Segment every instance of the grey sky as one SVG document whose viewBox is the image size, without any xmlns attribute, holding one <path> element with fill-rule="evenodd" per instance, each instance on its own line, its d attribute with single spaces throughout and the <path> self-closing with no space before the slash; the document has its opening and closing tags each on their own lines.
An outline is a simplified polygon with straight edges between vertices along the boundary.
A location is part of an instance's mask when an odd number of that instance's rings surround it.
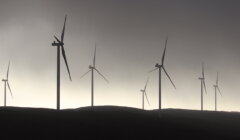
<svg viewBox="0 0 240 140">
<path fill-rule="evenodd" d="M 90 105 L 90 75 L 80 79 L 81 75 L 86 72 L 93 59 L 94 43 L 97 43 L 97 67 L 110 81 L 109 86 L 101 77 L 96 75 L 95 105 L 115 105 L 141 107 L 141 94 L 140 89 L 144 86 L 146 79 L 150 77 L 149 85 L 147 90 L 151 106 L 146 106 L 147 109 L 153 109 L 158 107 L 158 73 L 154 72 L 150 74 L 146 73 L 153 68 L 156 62 L 160 62 L 166 36 L 170 36 L 166 56 L 165 66 L 176 85 L 177 91 L 173 88 L 167 77 L 163 75 L 163 97 L 162 104 L 163 108 L 177 108 L 200 109 L 200 82 L 198 78 L 201 73 L 201 63 L 205 62 L 206 80 L 208 94 L 204 96 L 204 109 L 214 110 L 214 84 L 217 72 L 219 72 L 219 85 L 224 97 L 219 97 L 219 110 L 240 111 L 239 101 L 240 97 L 239 89 L 240 55 L 239 39 L 240 31 L 240 2 L 236 0 L 122 0 L 16 0 L 0 0 L 0 73 L 2 77 L 6 74 L 8 60 L 11 60 L 10 82 L 14 95 L 14 99 L 8 98 L 9 105 L 18 106 L 46 107 L 55 108 L 56 100 L 56 48 L 51 46 L 54 34 L 60 37 L 65 15 L 68 14 L 65 39 L 65 47 L 73 81 L 69 81 L 66 68 L 62 58 L 61 69 L 61 94 L 62 108 L 85 106 Z M 3 101 L 3 92 L 0 98 L 0 105 Z M 3 84 L 0 89 L 3 91 Z"/>
</svg>

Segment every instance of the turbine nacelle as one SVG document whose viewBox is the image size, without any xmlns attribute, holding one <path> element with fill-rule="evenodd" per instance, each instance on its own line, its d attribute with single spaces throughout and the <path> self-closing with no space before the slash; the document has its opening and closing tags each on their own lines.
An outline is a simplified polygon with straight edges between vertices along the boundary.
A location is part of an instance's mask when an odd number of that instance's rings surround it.
<svg viewBox="0 0 240 140">
<path fill-rule="evenodd" d="M 4 82 L 8 81 L 9 80 L 3 79 L 1 80 Z"/>
<path fill-rule="evenodd" d="M 141 89 L 140 92 L 145 92 L 145 91 Z"/>
<path fill-rule="evenodd" d="M 160 66 L 157 62 L 155 66 L 155 67 L 160 68 L 163 66 L 161 64 Z"/>
<path fill-rule="evenodd" d="M 89 65 L 89 69 L 93 69 L 96 68 L 91 65 Z"/>
<path fill-rule="evenodd" d="M 52 44 L 52 46 L 63 46 L 65 44 L 62 42 L 56 43 L 55 40 Z"/>
<path fill-rule="evenodd" d="M 200 80 L 204 80 L 206 78 L 199 77 L 198 79 Z"/>
</svg>

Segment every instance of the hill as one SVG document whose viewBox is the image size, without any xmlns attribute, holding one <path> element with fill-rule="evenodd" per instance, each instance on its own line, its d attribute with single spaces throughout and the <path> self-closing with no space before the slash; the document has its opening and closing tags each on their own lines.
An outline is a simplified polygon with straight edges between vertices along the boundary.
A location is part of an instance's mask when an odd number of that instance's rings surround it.
<svg viewBox="0 0 240 140">
<path fill-rule="evenodd" d="M 17 137 L 27 139 L 164 139 L 162 138 L 173 139 L 179 138 L 190 139 L 240 139 L 240 113 L 234 112 L 225 112 L 203 111 L 172 109 L 163 109 L 160 113 L 156 110 L 146 111 L 134 108 L 111 106 L 98 106 L 93 108 L 87 107 L 57 111 L 52 109 L 34 108 L 6 107 L 1 107 L 0 110 L 0 138 L 12 139 Z"/>
</svg>

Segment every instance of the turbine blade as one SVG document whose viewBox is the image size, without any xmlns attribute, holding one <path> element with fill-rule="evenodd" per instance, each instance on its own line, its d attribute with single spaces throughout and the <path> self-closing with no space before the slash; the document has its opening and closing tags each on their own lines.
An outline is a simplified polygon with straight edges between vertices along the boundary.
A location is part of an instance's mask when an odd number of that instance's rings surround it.
<svg viewBox="0 0 240 140">
<path fill-rule="evenodd" d="M 98 70 L 95 68 L 94 68 L 97 72 L 100 76 L 101 75 L 104 80 L 108 83 L 110 82 L 98 71 L 100 70 Z"/>
<path fill-rule="evenodd" d="M 10 60 L 8 64 L 7 74 L 6 77 L 8 81 L 9 72 L 10 62 Z"/>
<path fill-rule="evenodd" d="M 217 90 L 218 90 L 221 96 L 222 96 L 222 94 L 218 86 L 217 85 Z"/>
<path fill-rule="evenodd" d="M 202 63 L 202 77 L 205 78 L 204 69 L 204 63 Z"/>
<path fill-rule="evenodd" d="M 205 80 L 204 78 L 202 82 L 203 82 L 204 90 L 205 88 L 205 93 L 207 94 L 206 86 L 205 81 Z"/>
<path fill-rule="evenodd" d="M 95 67 L 96 59 L 96 42 L 95 45 L 94 56 L 93 63 L 93 67 Z"/>
<path fill-rule="evenodd" d="M 79 78 L 81 79 L 82 78 L 90 72 L 92 70 L 90 70 L 88 71 Z"/>
<path fill-rule="evenodd" d="M 158 69 L 159 68 L 154 68 L 154 69 L 149 71 L 148 73 L 150 73 Z"/>
<path fill-rule="evenodd" d="M 216 85 L 218 85 L 218 71 L 217 74 Z"/>
<path fill-rule="evenodd" d="M 13 97 L 12 92 L 8 81 L 7 80 L 7 85 L 9 89 L 12 99 Z"/>
<path fill-rule="evenodd" d="M 162 58 L 162 65 L 164 65 L 164 62 L 166 50 L 168 39 L 168 37 L 167 37 L 165 42 L 165 46 L 164 51 Z"/>
<path fill-rule="evenodd" d="M 146 92 L 146 90 L 144 93 L 148 103 L 148 105 L 150 105 Z"/>
<path fill-rule="evenodd" d="M 65 15 L 65 19 L 63 28 L 61 36 L 61 42 L 63 42 L 64 38 L 65 31 L 65 27 L 66 23 L 67 15 Z"/>
<path fill-rule="evenodd" d="M 147 87 L 147 86 L 149 79 L 150 78 L 148 78 L 145 85 L 144 90 L 145 92 Z"/>
<path fill-rule="evenodd" d="M 62 55 L 64 59 L 67 69 L 69 76 L 70 80 L 72 81 L 70 72 L 69 67 L 67 61 L 65 50 L 63 44 L 62 46 L 62 42 L 55 36 L 54 36 L 56 40 L 60 43 L 62 52 Z"/>
<path fill-rule="evenodd" d="M 62 55 L 64 59 L 67 69 L 69 75 L 70 81 L 72 81 L 70 72 L 69 67 L 68 65 L 66 56 L 64 47 L 61 45 L 62 51 Z"/>
<path fill-rule="evenodd" d="M 58 43 L 62 44 L 60 40 L 54 35 L 54 37 Z"/>
<path fill-rule="evenodd" d="M 172 80 L 171 79 L 169 75 L 165 69 L 166 68 L 162 67 L 169 80 L 170 80 L 175 89 L 176 89 L 176 87 Z"/>
</svg>

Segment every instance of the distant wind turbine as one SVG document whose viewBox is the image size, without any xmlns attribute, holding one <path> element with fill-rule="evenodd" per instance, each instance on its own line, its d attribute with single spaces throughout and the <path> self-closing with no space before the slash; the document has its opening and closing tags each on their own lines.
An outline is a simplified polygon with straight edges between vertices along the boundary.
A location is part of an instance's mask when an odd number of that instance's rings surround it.
<svg viewBox="0 0 240 140">
<path fill-rule="evenodd" d="M 166 39 L 164 52 L 162 58 L 162 63 L 160 66 L 157 62 L 155 66 L 156 68 L 150 71 L 149 73 L 154 71 L 158 69 L 159 71 L 159 110 L 161 110 L 161 72 L 162 68 L 163 70 L 170 81 L 175 89 L 176 89 L 176 87 L 172 80 L 171 79 L 164 66 L 164 62 L 166 50 L 168 40 L 168 36 Z"/>
<path fill-rule="evenodd" d="M 88 71 L 79 78 L 81 78 L 88 74 L 90 71 L 91 73 L 91 105 L 93 108 L 94 104 L 94 70 L 108 83 L 110 82 L 102 75 L 98 69 L 97 70 L 95 63 L 96 65 L 96 43 L 95 45 L 94 56 L 93 61 L 93 65 L 89 65 L 89 69 L 91 70 Z"/>
<path fill-rule="evenodd" d="M 218 72 L 217 75 L 216 83 L 217 84 L 213 85 L 215 90 L 215 111 L 217 111 L 217 90 L 219 92 L 221 96 L 222 96 L 221 92 L 218 86 Z"/>
<path fill-rule="evenodd" d="M 12 93 L 9 83 L 8 79 L 9 73 L 10 63 L 9 61 L 8 66 L 7 72 L 6 79 L 2 79 L 2 80 L 4 83 L 4 105 L 6 108 L 6 104 L 7 100 L 6 102 L 7 97 L 6 92 L 6 87 L 7 85 L 10 92 L 12 98 L 13 97 L 12 94 Z"/>
<path fill-rule="evenodd" d="M 150 105 L 146 92 L 146 90 L 148 82 L 149 79 L 147 79 L 145 86 L 143 90 L 142 89 L 140 90 L 142 93 L 142 108 L 144 111 L 144 96 L 145 96 L 149 105 Z"/>
<path fill-rule="evenodd" d="M 63 39 L 64 41 L 65 28 L 67 16 L 66 14 L 64 24 L 61 36 L 61 42 L 55 35 L 54 38 L 55 38 L 57 42 L 54 41 L 52 44 L 52 46 L 57 46 L 57 110 L 60 110 L 60 47 L 61 49 L 62 55 L 64 59 L 66 65 L 70 80 L 72 81 L 71 78 L 70 70 L 69 69 L 66 56 L 64 46 L 64 44 Z"/>
<path fill-rule="evenodd" d="M 203 86 L 205 90 L 206 95 L 207 93 L 205 81 L 204 67 L 204 66 L 203 62 L 202 64 L 202 77 L 199 77 L 199 79 L 201 82 L 201 110 L 203 110 Z"/>
</svg>

